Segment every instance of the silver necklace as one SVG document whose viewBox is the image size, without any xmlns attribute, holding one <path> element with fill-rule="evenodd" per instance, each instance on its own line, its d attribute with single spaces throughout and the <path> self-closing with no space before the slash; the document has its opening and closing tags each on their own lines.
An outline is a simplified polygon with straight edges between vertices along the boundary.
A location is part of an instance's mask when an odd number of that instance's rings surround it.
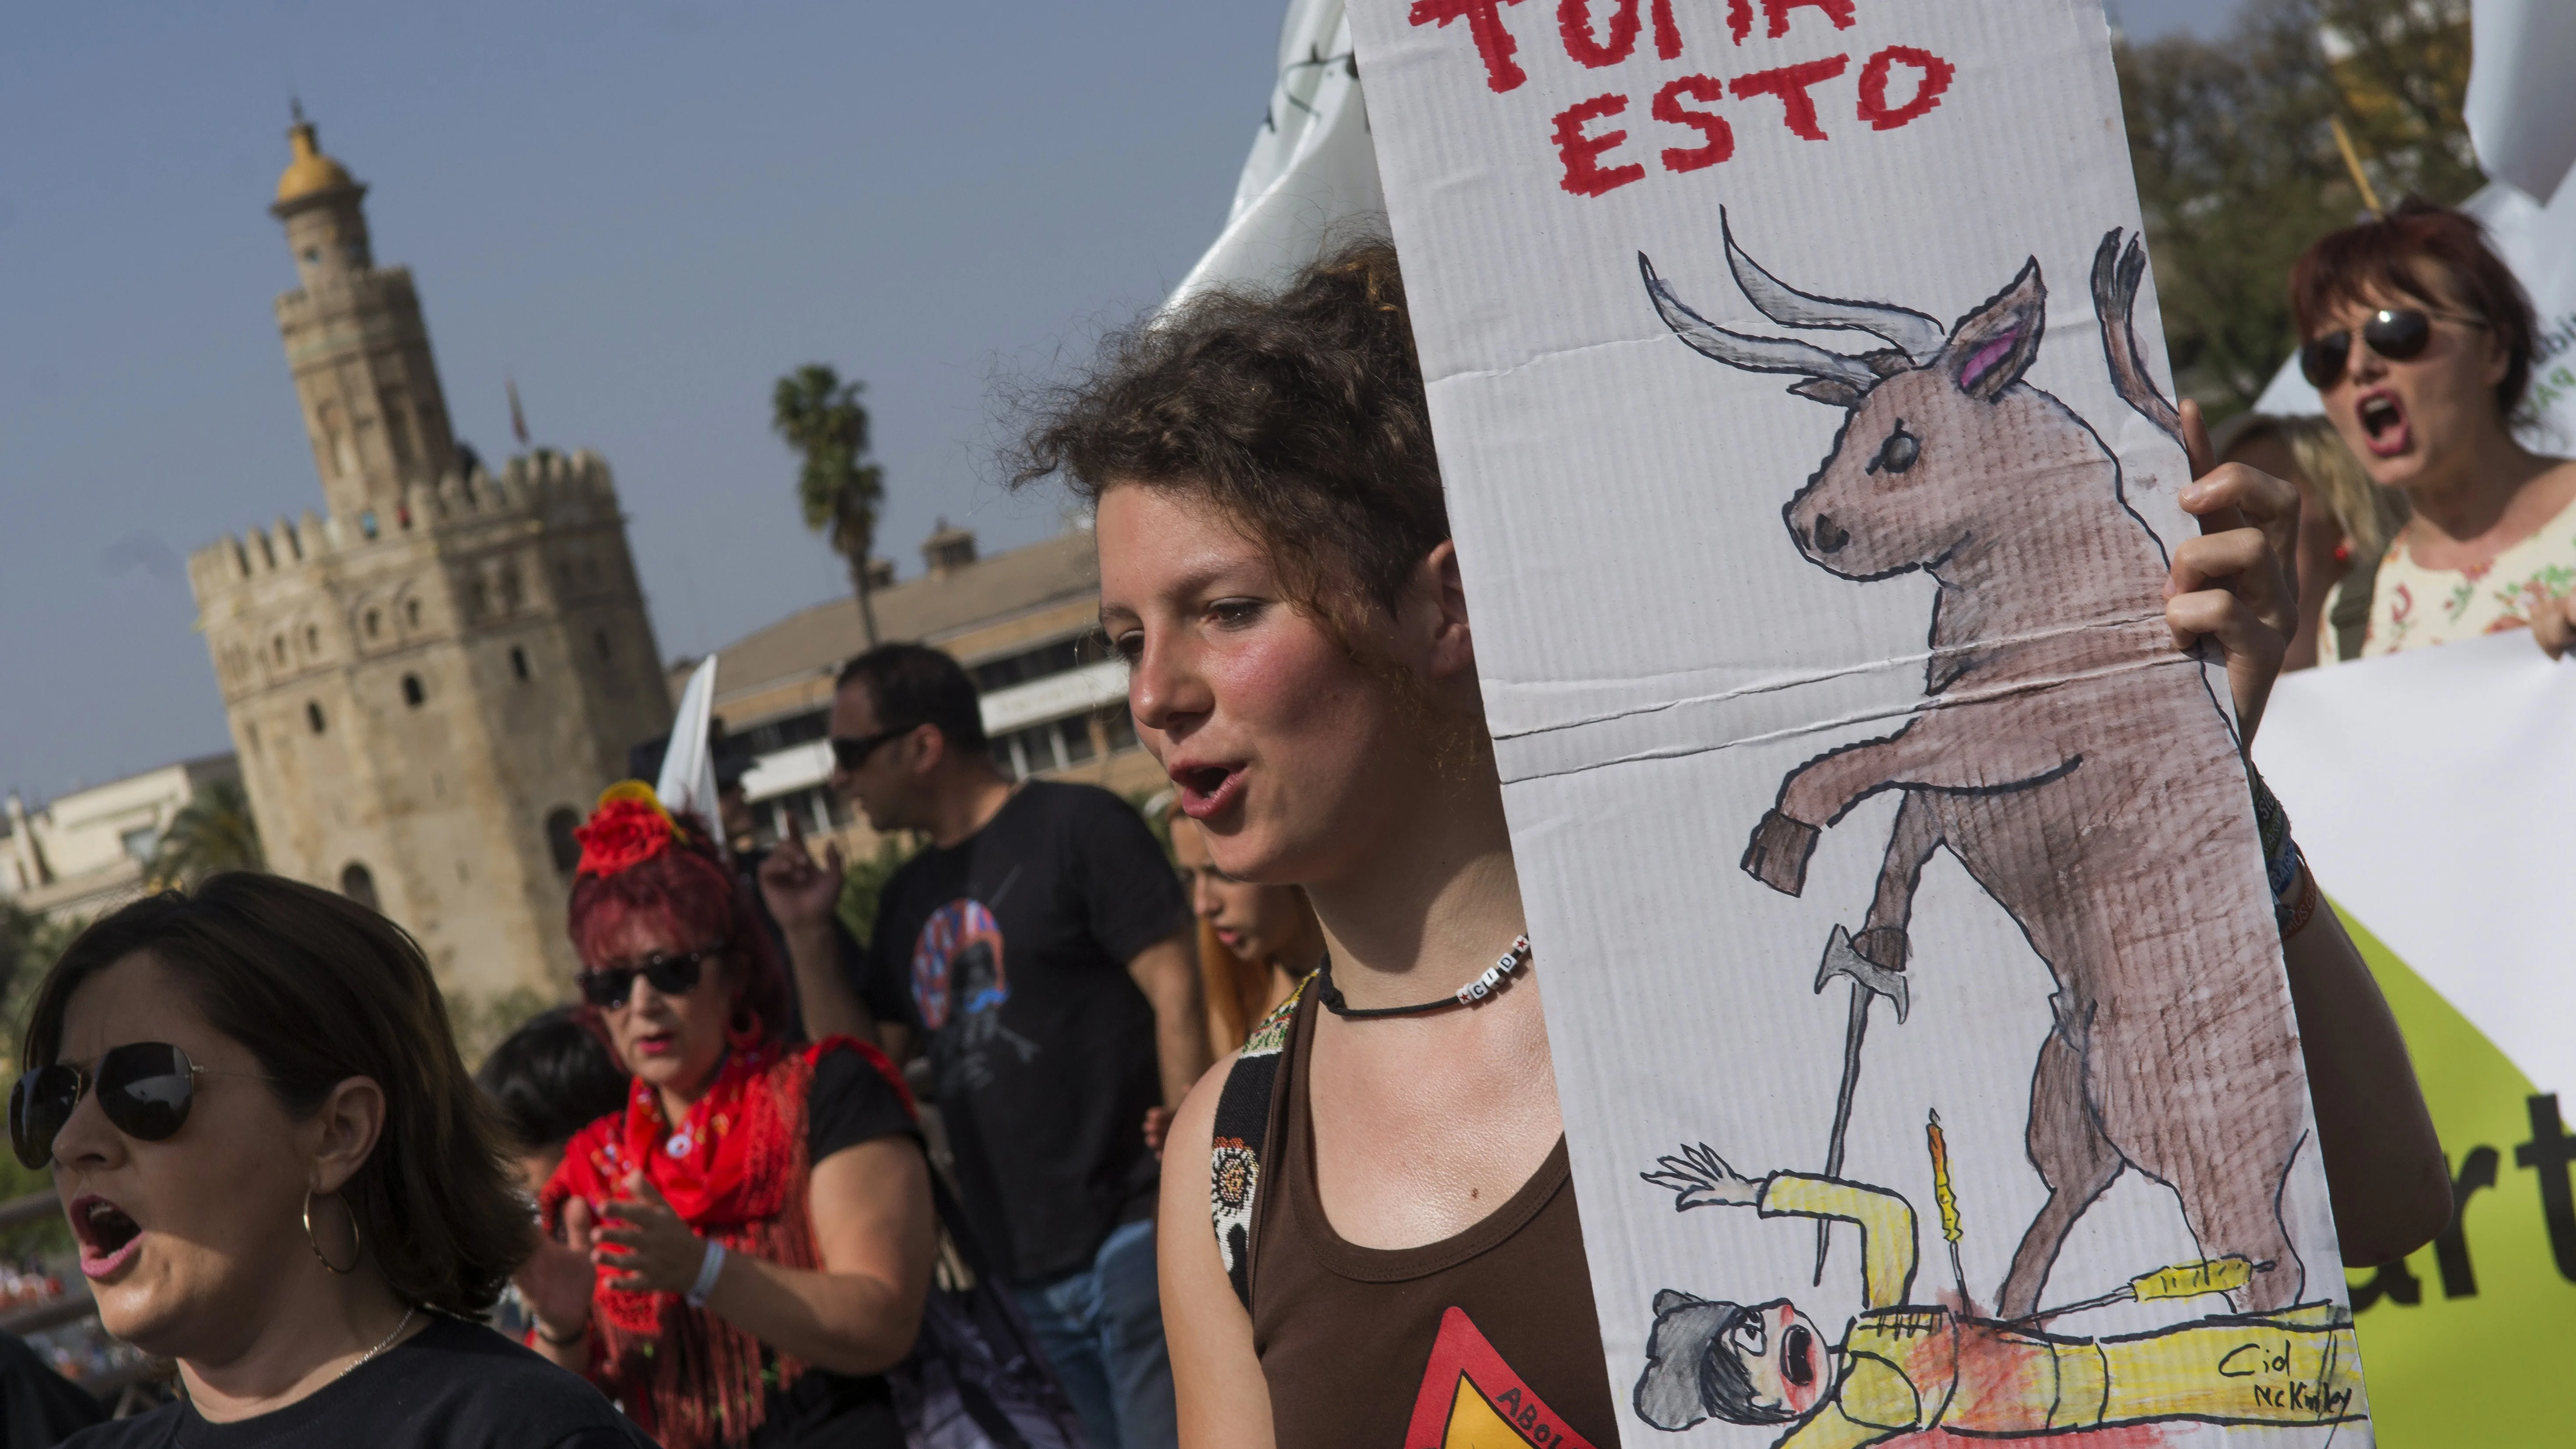
<svg viewBox="0 0 2576 1449">
<path fill-rule="evenodd" d="M 343 1369 L 335 1380 L 343 1378 L 376 1358 L 387 1350 L 416 1316 L 417 1306 L 408 1309 L 393 1331 L 358 1359 Z"/>
</svg>

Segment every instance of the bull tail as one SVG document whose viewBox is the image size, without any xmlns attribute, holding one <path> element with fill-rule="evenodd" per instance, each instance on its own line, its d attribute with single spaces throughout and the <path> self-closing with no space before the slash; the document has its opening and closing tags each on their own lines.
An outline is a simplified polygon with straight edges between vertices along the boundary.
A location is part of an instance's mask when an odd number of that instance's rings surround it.
<svg viewBox="0 0 2576 1449">
<path fill-rule="evenodd" d="M 2109 370 L 2117 392 L 2126 402 L 2179 444 L 2182 440 L 2178 409 L 2160 393 L 2144 367 L 2133 318 L 2136 295 L 2147 264 L 2141 237 L 2130 237 L 2123 251 L 2121 228 L 2106 233 L 2096 253 L 2091 276 L 2092 290 Z"/>
</svg>

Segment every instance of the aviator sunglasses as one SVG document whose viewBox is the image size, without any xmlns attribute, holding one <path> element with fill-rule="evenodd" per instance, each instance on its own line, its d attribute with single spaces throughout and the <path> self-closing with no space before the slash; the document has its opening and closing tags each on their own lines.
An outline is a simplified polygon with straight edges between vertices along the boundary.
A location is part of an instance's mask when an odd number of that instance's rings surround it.
<svg viewBox="0 0 2576 1449">
<path fill-rule="evenodd" d="M 112 1126 L 130 1138 L 156 1143 L 173 1137 L 188 1120 L 198 1075 L 240 1076 L 266 1081 L 256 1073 L 230 1072 L 196 1066 L 181 1047 L 163 1043 L 133 1043 L 112 1048 L 102 1055 L 94 1072 L 76 1063 L 58 1063 L 24 1072 L 10 1094 L 9 1122 L 13 1149 L 23 1166 L 41 1170 L 51 1159 L 56 1138 L 85 1094 L 95 1087 L 100 1108 Z"/>
<path fill-rule="evenodd" d="M 2431 320 L 2436 316 L 2478 329 L 2487 326 L 2482 319 L 2452 313 L 2405 308 L 2376 310 L 2358 328 L 2363 341 L 2381 358 L 2402 363 L 2423 354 L 2431 338 Z M 2303 344 L 2298 355 L 2302 374 L 2311 385 L 2321 389 L 2332 386 L 2345 372 L 2350 354 L 2351 330 L 2329 332 Z"/>
<path fill-rule="evenodd" d="M 628 1003 L 636 978 L 641 975 L 663 996 L 680 996 L 695 990 L 701 979 L 702 964 L 708 959 L 720 956 L 728 943 L 720 943 L 677 955 L 654 954 L 634 965 L 581 971 L 577 981 L 587 1003 L 603 1010 L 618 1010 Z"/>
</svg>

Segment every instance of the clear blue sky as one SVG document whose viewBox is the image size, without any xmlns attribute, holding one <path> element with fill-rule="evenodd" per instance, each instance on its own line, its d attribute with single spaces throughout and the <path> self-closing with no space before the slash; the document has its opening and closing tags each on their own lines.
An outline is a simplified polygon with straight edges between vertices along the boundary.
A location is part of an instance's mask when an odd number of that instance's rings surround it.
<svg viewBox="0 0 2576 1449">
<path fill-rule="evenodd" d="M 378 258 L 414 270 L 458 433 L 495 459 L 511 450 L 503 381 L 515 374 L 538 442 L 600 450 L 615 468 L 664 654 L 697 654 L 847 588 L 837 562 L 794 514 L 791 461 L 766 428 L 769 383 L 794 364 L 823 359 L 866 381 L 890 497 L 880 545 L 909 576 L 936 515 L 975 528 L 989 549 L 1025 543 L 1061 526 L 1052 501 L 1005 497 L 992 485 L 993 378 L 1036 374 L 1158 298 L 1214 235 L 1267 96 L 1281 0 L 1119 0 L 1113 4 L 488 3 L 148 5 L 101 0 L 19 10 L 0 54 L 0 693 L 0 785 L 42 800 L 75 786 L 230 746 L 182 567 L 185 553 L 228 532 L 322 505 L 269 307 L 292 268 L 267 204 L 285 157 L 286 93 L 299 90 L 328 150 L 364 181 Z M 2217 26 L 2235 0 L 2113 0 L 2132 36 Z"/>
</svg>

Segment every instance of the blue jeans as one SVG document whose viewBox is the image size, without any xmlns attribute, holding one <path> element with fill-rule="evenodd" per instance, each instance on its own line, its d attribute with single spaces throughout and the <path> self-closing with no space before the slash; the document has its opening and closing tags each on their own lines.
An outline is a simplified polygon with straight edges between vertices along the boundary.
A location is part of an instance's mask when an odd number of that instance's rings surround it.
<svg viewBox="0 0 2576 1449">
<path fill-rule="evenodd" d="M 1093 1449 L 1176 1449 L 1177 1431 L 1174 1392 L 1159 1307 L 1154 1222 L 1148 1219 L 1120 1226 L 1103 1242 L 1090 1265 L 1050 1280 L 1012 1290 L 1080 1417 Z"/>
</svg>

